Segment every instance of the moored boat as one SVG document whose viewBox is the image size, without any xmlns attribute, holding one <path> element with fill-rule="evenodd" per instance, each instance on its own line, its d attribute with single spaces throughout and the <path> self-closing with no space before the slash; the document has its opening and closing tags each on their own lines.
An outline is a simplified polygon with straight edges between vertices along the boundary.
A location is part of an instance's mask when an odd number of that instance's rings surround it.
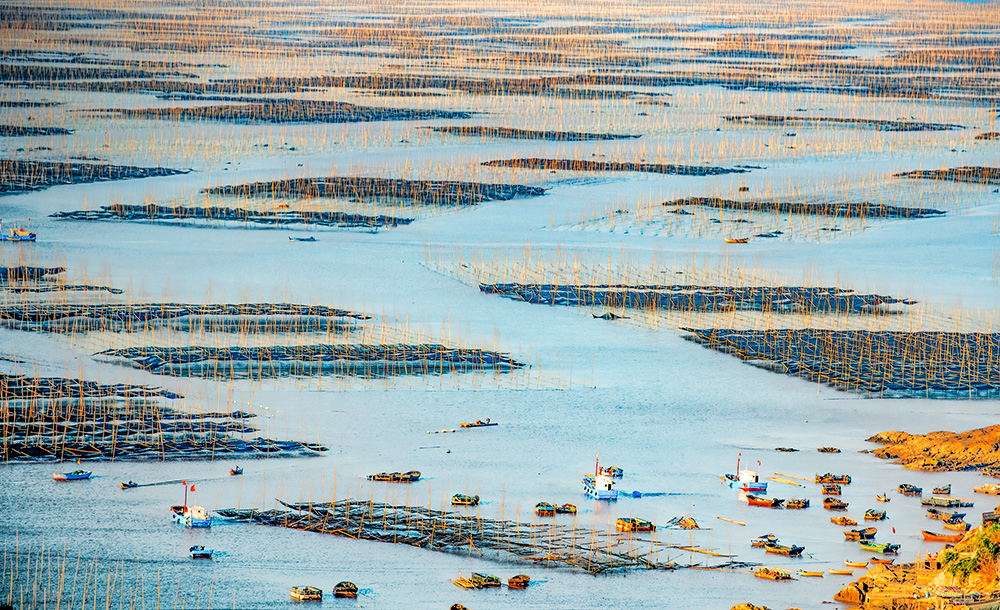
<svg viewBox="0 0 1000 610">
<path fill-rule="evenodd" d="M 804 577 L 823 577 L 824 574 L 823 571 L 815 571 L 797 570 L 797 574 Z"/>
<path fill-rule="evenodd" d="M 622 468 L 613 466 L 611 467 L 607 467 L 605 470 L 608 475 L 613 478 L 621 478 L 624 476 L 624 472 Z"/>
<path fill-rule="evenodd" d="M 291 597 L 293 600 L 304 601 L 322 601 L 322 592 L 319 588 L 308 586 L 297 586 L 291 588 Z"/>
<path fill-rule="evenodd" d="M 886 512 L 873 509 L 866 509 L 864 516 L 865 520 L 879 521 L 887 519 Z"/>
<path fill-rule="evenodd" d="M 92 471 L 76 470 L 68 473 L 53 473 L 53 477 L 55 481 L 62 481 L 85 480 L 90 478 L 92 474 Z"/>
<path fill-rule="evenodd" d="M 614 482 L 612 477 L 605 470 L 599 466 L 599 459 L 595 458 L 595 475 L 585 474 L 582 480 L 585 494 L 590 497 L 599 500 L 612 501 L 616 501 L 619 493 L 613 488 Z"/>
<path fill-rule="evenodd" d="M 561 514 L 577 514 L 577 507 L 573 504 L 567 503 L 563 503 L 565 504 L 555 506 L 555 512 Z"/>
<path fill-rule="evenodd" d="M 849 517 L 845 516 L 839 517 L 831 517 L 830 521 L 836 525 L 845 526 L 856 526 L 858 522 Z"/>
<path fill-rule="evenodd" d="M 811 505 L 809 499 L 790 498 L 786 501 L 785 506 L 786 509 L 802 509 L 807 508 Z"/>
<path fill-rule="evenodd" d="M 910 484 L 900 484 L 898 487 L 898 493 L 908 496 L 918 496 L 922 495 L 922 488 L 920 488 Z"/>
<path fill-rule="evenodd" d="M 949 498 L 936 496 L 932 496 L 928 498 L 921 499 L 921 504 L 925 506 L 931 506 L 948 508 L 957 507 L 970 507 L 974 505 L 973 501 L 961 498 Z"/>
<path fill-rule="evenodd" d="M 895 560 L 895 558 L 884 558 L 886 557 L 880 558 L 872 557 L 868 560 L 870 564 L 875 564 L 888 565 L 892 564 Z"/>
<path fill-rule="evenodd" d="M 616 521 L 616 528 L 618 531 L 629 532 L 650 532 L 655 531 L 655 525 L 651 522 L 643 519 L 633 518 L 618 518 Z"/>
<path fill-rule="evenodd" d="M 841 495 L 842 489 L 839 484 L 822 484 L 822 495 Z"/>
<path fill-rule="evenodd" d="M 190 547 L 189 552 L 192 559 L 211 559 L 214 551 L 211 549 L 206 549 L 204 546 L 199 545 Z"/>
<path fill-rule="evenodd" d="M 36 234 L 32 233 L 25 229 L 19 228 L 9 228 L 7 234 L 0 234 L 0 241 L 23 242 L 32 242 L 36 241 Z"/>
<path fill-rule="evenodd" d="M 459 424 L 463 428 L 473 428 L 493 426 L 497 426 L 497 423 L 491 423 L 490 418 L 486 418 L 485 420 L 478 420 L 474 422 L 463 422 Z"/>
<path fill-rule="evenodd" d="M 774 534 L 770 533 L 751 540 L 751 547 L 763 547 L 769 543 L 775 543 L 779 540 Z"/>
<path fill-rule="evenodd" d="M 822 483 L 851 484 L 851 477 L 848 475 L 838 475 L 830 473 L 826 473 L 822 475 L 818 474 L 815 475 L 815 483 Z"/>
<path fill-rule="evenodd" d="M 237 466 L 231 469 L 230 470 L 230 475 L 233 476 L 241 475 L 243 474 L 243 470 L 241 467 Z"/>
<path fill-rule="evenodd" d="M 931 519 L 938 520 L 944 520 L 956 517 L 960 519 L 967 515 L 963 513 L 954 512 L 950 513 L 934 508 L 929 508 L 926 512 L 926 516 Z"/>
<path fill-rule="evenodd" d="M 759 472 L 749 469 L 740 467 L 741 459 L 741 454 L 738 455 L 736 474 L 729 473 L 722 475 L 724 480 L 728 483 L 730 487 L 736 487 L 745 492 L 766 493 L 767 489 L 767 482 L 760 480 Z"/>
<path fill-rule="evenodd" d="M 876 500 L 880 502 L 890 502 L 890 497 L 886 494 L 881 494 L 876 496 Z"/>
<path fill-rule="evenodd" d="M 749 239 L 750 238 L 725 238 L 725 243 L 736 244 L 747 244 Z"/>
<path fill-rule="evenodd" d="M 477 588 L 488 588 L 501 587 L 502 584 L 499 578 L 493 575 L 486 575 L 473 572 L 471 575 L 470 580 L 475 584 Z"/>
<path fill-rule="evenodd" d="M 849 541 L 873 540 L 877 533 L 877 529 L 873 527 L 869 527 L 867 528 L 844 531 L 845 539 Z"/>
<path fill-rule="evenodd" d="M 804 549 L 804 546 L 788 545 L 780 545 L 776 543 L 765 544 L 765 551 L 769 553 L 790 556 L 801 556 Z"/>
<path fill-rule="evenodd" d="M 173 520 L 188 527 L 210 527 L 212 523 L 212 519 L 204 507 L 198 506 L 193 506 L 175 505 L 170 509 Z"/>
<path fill-rule="evenodd" d="M 829 573 L 832 575 L 853 575 L 854 573 L 852 569 L 829 569 Z"/>
<path fill-rule="evenodd" d="M 749 505 L 754 506 L 760 506 L 779 509 L 783 508 L 784 499 L 774 498 L 763 498 L 747 493 L 746 498 Z"/>
<path fill-rule="evenodd" d="M 974 487 L 974 492 L 979 493 L 990 495 L 1000 495 L 1000 485 L 988 483 L 979 487 Z"/>
<path fill-rule="evenodd" d="M 867 542 L 862 541 L 859 544 L 863 549 L 874 552 L 878 552 L 884 554 L 897 554 L 900 547 L 898 544 L 885 543 Z"/>
<path fill-rule="evenodd" d="M 943 526 L 944 528 L 962 532 L 967 531 L 970 527 L 969 523 L 965 522 L 962 518 L 950 518 L 943 521 Z"/>
<path fill-rule="evenodd" d="M 836 511 L 840 511 L 847 510 L 848 503 L 842 501 L 838 499 L 831 497 L 826 497 L 823 502 L 824 506 L 827 510 Z"/>
<path fill-rule="evenodd" d="M 343 581 L 336 584 L 334 588 L 334 598 L 357 598 L 358 588 L 354 583 L 347 581 Z"/>
<path fill-rule="evenodd" d="M 845 566 L 851 568 L 863 568 L 867 567 L 867 561 L 861 561 L 863 562 L 855 561 L 845 560 Z"/>
<path fill-rule="evenodd" d="M 130 480 L 126 483 L 127 482 L 122 482 L 120 483 L 121 489 L 129 489 L 138 487 L 138 483 L 136 483 Z"/>
<path fill-rule="evenodd" d="M 317 241 L 314 236 L 304 237 L 299 237 L 289 236 L 289 241 L 306 242 L 313 242 Z"/>
<path fill-rule="evenodd" d="M 451 499 L 451 505 L 474 506 L 479 504 L 480 497 L 477 495 L 473 495 L 455 494 Z"/>
<path fill-rule="evenodd" d="M 939 542 L 956 543 L 960 541 L 964 538 L 964 534 L 941 534 L 922 529 L 922 533 L 924 541 Z"/>
<path fill-rule="evenodd" d="M 950 495 L 951 491 L 951 484 L 939 487 L 934 487 L 931 492 L 934 494 L 946 495 Z"/>
<path fill-rule="evenodd" d="M 774 580 L 794 580 L 788 571 L 777 568 L 762 566 L 754 570 L 754 575 L 759 578 Z"/>
<path fill-rule="evenodd" d="M 530 580 L 529 576 L 522 574 L 514 576 L 508 579 L 508 588 L 513 589 L 524 589 L 530 584 Z"/>
<path fill-rule="evenodd" d="M 420 471 L 410 471 L 405 473 L 396 472 L 388 473 L 379 473 L 367 476 L 367 479 L 372 481 L 395 482 L 399 482 L 408 483 L 418 481 L 421 475 Z"/>
<path fill-rule="evenodd" d="M 547 502 L 539 502 L 535 507 L 535 511 L 536 515 L 543 516 L 553 516 L 556 511 L 555 507 L 551 504 Z"/>
</svg>

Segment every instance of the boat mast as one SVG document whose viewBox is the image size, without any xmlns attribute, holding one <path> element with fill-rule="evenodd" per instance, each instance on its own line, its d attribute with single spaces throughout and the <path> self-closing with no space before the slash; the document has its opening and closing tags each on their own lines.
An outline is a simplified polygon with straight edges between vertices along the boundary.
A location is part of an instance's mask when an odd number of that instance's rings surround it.
<svg viewBox="0 0 1000 610">
<path fill-rule="evenodd" d="M 740 466 L 741 452 L 738 452 L 738 459 L 736 472 L 737 478 L 739 478 Z"/>
<path fill-rule="evenodd" d="M 595 479 L 595 488 L 596 486 L 596 477 L 600 474 L 599 465 L 599 453 L 595 453 L 595 469 L 594 473 Z"/>
</svg>

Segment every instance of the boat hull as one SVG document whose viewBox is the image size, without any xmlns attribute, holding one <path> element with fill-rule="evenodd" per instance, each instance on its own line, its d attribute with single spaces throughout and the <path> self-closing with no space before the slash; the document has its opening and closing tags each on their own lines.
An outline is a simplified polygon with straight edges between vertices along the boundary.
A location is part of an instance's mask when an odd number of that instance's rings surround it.
<svg viewBox="0 0 1000 610">
<path fill-rule="evenodd" d="M 587 496 L 597 500 L 608 501 L 616 501 L 618 498 L 618 494 L 616 490 L 600 490 L 595 487 L 592 479 L 588 478 L 584 478 L 584 492 Z"/>
</svg>

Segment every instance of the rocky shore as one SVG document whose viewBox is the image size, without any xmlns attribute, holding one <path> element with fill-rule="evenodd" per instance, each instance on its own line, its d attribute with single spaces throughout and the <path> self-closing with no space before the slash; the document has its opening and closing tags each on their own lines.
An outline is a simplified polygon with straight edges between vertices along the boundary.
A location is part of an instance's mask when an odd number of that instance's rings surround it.
<svg viewBox="0 0 1000 610">
<path fill-rule="evenodd" d="M 899 431 L 880 432 L 866 440 L 884 446 L 871 452 L 876 457 L 893 460 L 907 469 L 927 471 L 948 471 L 980 469 L 1000 464 L 1000 424 L 963 432 L 935 431 L 922 436 Z"/>
</svg>

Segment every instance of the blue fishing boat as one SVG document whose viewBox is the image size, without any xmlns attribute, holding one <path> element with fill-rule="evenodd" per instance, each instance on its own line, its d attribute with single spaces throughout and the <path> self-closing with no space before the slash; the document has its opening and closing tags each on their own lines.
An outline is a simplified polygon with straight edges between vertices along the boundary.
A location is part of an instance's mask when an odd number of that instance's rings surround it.
<svg viewBox="0 0 1000 610">
<path fill-rule="evenodd" d="M 289 241 L 308 242 L 313 242 L 317 241 L 315 237 L 311 236 L 307 237 L 295 237 L 289 236 Z"/>
<path fill-rule="evenodd" d="M 86 480 L 90 478 L 92 474 L 92 471 L 77 470 L 67 473 L 53 473 L 54 480 L 59 481 Z"/>
<path fill-rule="evenodd" d="M 32 242 L 36 241 L 36 234 L 32 233 L 25 229 L 17 228 L 10 228 L 6 234 L 0 234 L 0 241 L 25 242 Z"/>
<path fill-rule="evenodd" d="M 189 552 L 192 559 L 211 559 L 214 551 L 213 549 L 207 549 L 203 546 L 198 545 L 190 547 Z"/>
</svg>

